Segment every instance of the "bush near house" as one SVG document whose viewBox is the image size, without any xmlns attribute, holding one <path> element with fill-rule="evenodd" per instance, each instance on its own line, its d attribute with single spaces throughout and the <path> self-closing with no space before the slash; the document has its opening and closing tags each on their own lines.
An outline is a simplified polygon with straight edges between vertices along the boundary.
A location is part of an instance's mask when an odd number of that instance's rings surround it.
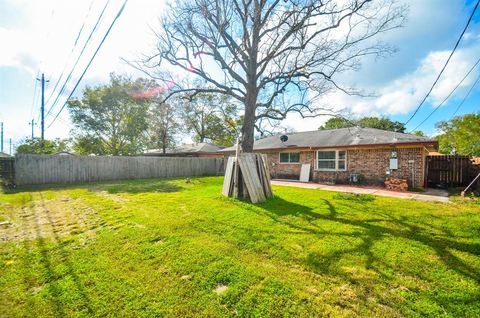
<svg viewBox="0 0 480 318">
<path fill-rule="evenodd" d="M 422 202 L 380 197 L 347 195 L 310 189 L 274 187 L 275 198 L 262 204 L 254 205 L 220 196 L 222 177 L 168 180 L 146 180 L 82 185 L 65 188 L 38 188 L 0 195 L 0 219 L 8 220 L 13 224 L 0 227 L 0 299 L 1 317 L 25 316 L 46 317 L 54 316 L 217 317 L 233 316 L 280 317 L 334 316 L 393 317 L 407 316 L 446 317 L 479 317 L 480 313 L 478 298 L 480 287 L 480 206 L 472 201 L 447 204 Z"/>
</svg>

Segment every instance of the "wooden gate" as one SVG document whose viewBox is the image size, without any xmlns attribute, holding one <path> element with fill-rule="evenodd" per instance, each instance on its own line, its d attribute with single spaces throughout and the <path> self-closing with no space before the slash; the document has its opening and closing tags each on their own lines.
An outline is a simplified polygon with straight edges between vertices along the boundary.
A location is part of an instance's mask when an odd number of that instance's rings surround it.
<svg viewBox="0 0 480 318">
<path fill-rule="evenodd" d="M 440 186 L 449 187 L 466 186 L 471 181 L 470 174 L 472 167 L 470 157 L 458 155 L 443 155 L 439 156 L 426 156 L 426 174 L 427 186 Z"/>
</svg>

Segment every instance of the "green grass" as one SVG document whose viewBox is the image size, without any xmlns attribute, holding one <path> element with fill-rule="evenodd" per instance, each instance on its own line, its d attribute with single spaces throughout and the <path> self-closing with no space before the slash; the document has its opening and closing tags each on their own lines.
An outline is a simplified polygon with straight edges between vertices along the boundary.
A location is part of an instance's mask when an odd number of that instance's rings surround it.
<svg viewBox="0 0 480 318">
<path fill-rule="evenodd" d="M 48 188 L 36 188 L 0 195 L 0 218 L 11 221 L 13 225 L 0 227 L 0 316 L 13 317 L 89 316 L 142 317 L 221 317 L 230 316 L 253 317 L 356 317 L 480 317 L 480 204 L 471 202 L 431 203 L 380 197 L 348 195 L 311 189 L 274 187 L 275 198 L 257 205 L 221 197 L 222 178 L 213 177 L 184 180 L 146 180 Z"/>
</svg>

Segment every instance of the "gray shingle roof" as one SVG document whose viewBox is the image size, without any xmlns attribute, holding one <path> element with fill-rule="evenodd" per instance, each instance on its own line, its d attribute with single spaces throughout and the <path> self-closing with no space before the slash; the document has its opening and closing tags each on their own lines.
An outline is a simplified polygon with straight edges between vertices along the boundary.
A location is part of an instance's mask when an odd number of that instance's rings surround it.
<svg viewBox="0 0 480 318">
<path fill-rule="evenodd" d="M 376 145 L 387 145 L 417 143 L 436 143 L 436 141 L 427 137 L 422 137 L 410 134 L 400 133 L 371 128 L 354 127 L 350 128 L 346 128 L 326 130 L 320 130 L 287 134 L 289 140 L 284 143 L 280 140 L 279 135 L 256 140 L 254 144 L 254 150 L 260 150 L 290 148 L 306 148 L 310 147 L 315 148 L 340 147 Z M 230 147 L 222 150 L 222 152 L 234 151 L 236 147 Z"/>
</svg>

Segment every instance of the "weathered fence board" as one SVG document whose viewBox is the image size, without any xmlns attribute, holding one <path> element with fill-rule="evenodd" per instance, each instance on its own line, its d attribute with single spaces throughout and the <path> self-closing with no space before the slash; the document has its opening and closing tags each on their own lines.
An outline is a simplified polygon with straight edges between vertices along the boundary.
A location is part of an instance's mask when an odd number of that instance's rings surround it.
<svg viewBox="0 0 480 318">
<path fill-rule="evenodd" d="M 468 156 L 454 155 L 445 155 L 441 156 L 426 156 L 426 169 L 428 186 L 437 185 L 444 185 L 449 187 L 462 186 L 467 185 L 471 180 L 471 174 L 472 164 Z"/>
<path fill-rule="evenodd" d="M 14 159 L 12 158 L 0 158 L 0 184 L 5 186 L 9 186 L 13 184 L 15 175 L 14 174 Z"/>
<path fill-rule="evenodd" d="M 113 180 L 180 177 L 206 176 L 223 175 L 223 158 L 174 157 L 131 157 L 109 156 L 79 156 L 57 155 L 18 155 L 15 159 L 15 181 L 17 185 L 26 185 L 60 183 L 78 183 Z"/>
</svg>

